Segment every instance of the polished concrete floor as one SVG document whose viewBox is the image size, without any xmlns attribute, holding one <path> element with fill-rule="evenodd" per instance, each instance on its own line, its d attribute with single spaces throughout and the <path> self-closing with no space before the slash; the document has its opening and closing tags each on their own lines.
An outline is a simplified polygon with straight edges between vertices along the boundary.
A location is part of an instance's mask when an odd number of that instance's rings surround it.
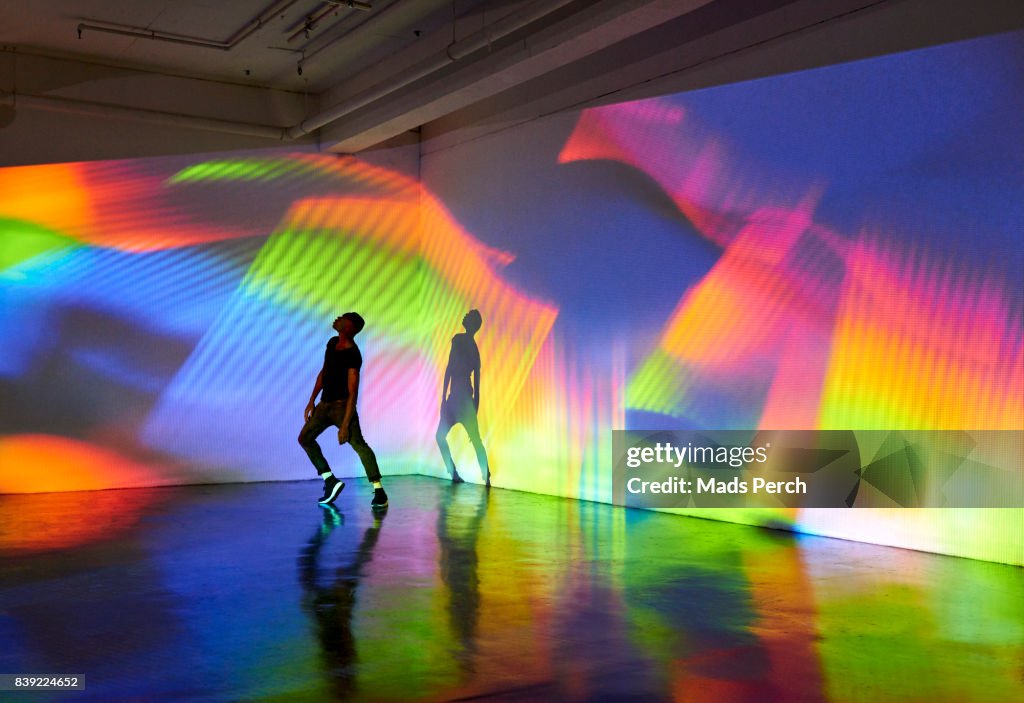
<svg viewBox="0 0 1024 703">
<path fill-rule="evenodd" d="M 308 701 L 331 700 L 617 701 L 1024 701 L 1024 569 L 660 514 L 415 477 L 388 479 L 391 508 L 378 518 L 369 510 L 370 487 L 351 480 L 334 511 L 318 507 L 319 482 L 207 486 L 0 497 L 0 673 L 84 674 L 86 691 L 0 693 L 1 701 Z"/>
</svg>

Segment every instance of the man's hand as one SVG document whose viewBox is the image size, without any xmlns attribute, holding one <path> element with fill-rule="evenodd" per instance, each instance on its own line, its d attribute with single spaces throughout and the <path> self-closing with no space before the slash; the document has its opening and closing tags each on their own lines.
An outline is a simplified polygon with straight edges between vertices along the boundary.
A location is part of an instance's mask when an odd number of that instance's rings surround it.
<svg viewBox="0 0 1024 703">
<path fill-rule="evenodd" d="M 339 446 L 349 441 L 349 431 L 347 427 L 345 428 L 340 428 L 338 432 L 338 438 Z"/>
<path fill-rule="evenodd" d="M 305 409 L 304 416 L 305 422 L 308 422 L 311 418 L 313 414 L 315 406 L 313 401 L 310 401 Z"/>
</svg>

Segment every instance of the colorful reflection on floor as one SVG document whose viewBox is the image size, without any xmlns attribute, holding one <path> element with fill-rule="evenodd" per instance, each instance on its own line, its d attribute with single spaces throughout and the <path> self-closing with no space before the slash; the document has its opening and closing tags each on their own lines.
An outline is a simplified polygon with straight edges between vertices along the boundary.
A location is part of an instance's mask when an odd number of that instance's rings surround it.
<svg viewBox="0 0 1024 703">
<path fill-rule="evenodd" d="M 334 511 L 317 507 L 315 481 L 0 496 L 0 515 L 18 517 L 15 529 L 0 528 L 0 672 L 82 674 L 88 687 L 73 700 L 315 701 L 320 700 L 663 700 L 716 701 L 1021 700 L 1024 696 L 1024 571 L 1013 567 L 549 497 L 409 476 L 390 479 L 391 511 L 376 518 L 369 509 L 369 487 L 349 484 Z M 99 505 L 109 525 L 97 541 L 77 538 L 85 508 Z M 56 694 L 34 693 L 9 700 L 57 700 Z"/>
</svg>

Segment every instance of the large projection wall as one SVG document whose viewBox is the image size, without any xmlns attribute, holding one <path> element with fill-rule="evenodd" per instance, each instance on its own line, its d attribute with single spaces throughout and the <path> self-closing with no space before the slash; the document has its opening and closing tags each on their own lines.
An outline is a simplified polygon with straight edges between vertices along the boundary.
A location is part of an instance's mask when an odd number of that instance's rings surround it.
<svg viewBox="0 0 1024 703">
<path fill-rule="evenodd" d="M 611 453 L 607 427 L 735 429 L 1024 429 L 1024 349 L 1022 345 L 1024 182 L 1023 74 L 1024 36 L 1018 32 L 766 79 L 550 116 L 483 137 L 469 130 L 463 143 L 452 133 L 424 144 L 422 182 L 483 242 L 517 254 L 502 274 L 514 285 L 557 304 L 559 315 L 543 352 L 558 360 L 559 395 L 582 438 L 565 453 L 583 450 L 570 466 L 572 495 L 607 500 Z M 755 523 L 786 523 L 797 530 L 1024 564 L 1024 516 L 1020 510 L 857 510 L 781 511 L 771 514 L 705 509 L 704 516 Z M 494 468 L 506 485 L 558 493 L 566 488 L 563 464 L 508 459 Z"/>
<path fill-rule="evenodd" d="M 496 486 L 602 501 L 611 499 L 611 430 L 621 428 L 1022 429 L 1022 415 L 1022 140 L 1022 34 L 1016 33 L 747 83 L 557 115 L 437 152 L 426 142 L 421 181 L 356 158 L 301 154 L 237 155 L 37 166 L 0 170 L 0 493 L 314 477 L 296 437 L 334 315 L 355 308 L 366 318 L 360 416 L 385 473 L 445 474 L 434 441 L 441 381 L 450 341 L 467 309 L 481 309 L 482 427 Z M 1024 516 L 1020 510 L 826 510 L 745 512 L 717 509 L 704 516 L 1024 564 Z M 361 476 L 355 456 L 326 433 L 320 439 L 339 474 Z M 479 481 L 473 452 L 459 428 L 450 439 L 462 475 Z"/>
</svg>

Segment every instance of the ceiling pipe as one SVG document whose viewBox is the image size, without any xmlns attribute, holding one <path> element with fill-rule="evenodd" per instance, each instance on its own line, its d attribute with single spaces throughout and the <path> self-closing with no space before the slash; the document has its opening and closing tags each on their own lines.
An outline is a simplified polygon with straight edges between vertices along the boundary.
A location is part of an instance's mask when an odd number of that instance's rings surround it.
<svg viewBox="0 0 1024 703">
<path fill-rule="evenodd" d="M 358 0 L 325 0 L 329 4 L 338 7 L 346 7 L 354 10 L 363 11 L 372 11 L 373 7 L 371 2 L 366 2 Z"/>
<path fill-rule="evenodd" d="M 405 75 L 393 81 L 381 83 L 303 121 L 287 130 L 287 139 L 294 139 L 314 131 L 439 70 L 462 58 L 548 15 L 575 0 L 547 0 L 511 14 L 494 23 L 479 30 L 458 41 L 449 44 L 447 48 L 413 68 Z"/>
<path fill-rule="evenodd" d="M 276 15 L 294 5 L 299 0 L 279 0 L 252 21 L 235 32 L 228 39 L 223 41 L 178 34 L 114 23 L 91 21 L 80 23 L 77 28 L 79 39 L 85 30 L 139 38 L 143 38 L 185 45 L 229 51 L 261 28 Z"/>
<path fill-rule="evenodd" d="M 287 139 L 285 128 L 253 124 L 173 113 L 56 97 L 19 94 L 0 90 L 0 105 L 8 105 L 92 116 L 132 119 L 178 127 L 220 132 L 280 141 Z"/>
<path fill-rule="evenodd" d="M 346 8 L 364 12 L 368 12 L 373 9 L 371 4 L 366 2 L 357 2 L 353 0 L 326 0 L 323 7 L 312 13 L 301 22 L 296 24 L 299 28 L 286 39 L 287 43 L 291 43 L 300 36 L 305 35 L 308 39 L 310 34 L 314 31 L 322 19 L 332 13 L 337 13 L 339 9 Z"/>
<path fill-rule="evenodd" d="M 310 43 L 302 47 L 303 57 L 298 63 L 298 67 L 302 68 L 322 52 L 358 31 L 364 31 L 371 23 L 378 24 L 391 14 L 400 3 L 396 1 L 390 5 L 386 6 L 355 26 L 345 30 L 340 35 L 327 39 L 321 46 L 306 54 L 306 49 L 315 42 L 324 40 L 334 28 L 340 25 L 340 21 L 332 25 L 321 33 L 320 37 L 312 39 Z"/>
<path fill-rule="evenodd" d="M 287 38 L 286 42 L 290 43 L 300 36 L 305 35 L 307 39 L 311 33 L 315 31 L 316 27 L 323 18 L 332 13 L 337 11 L 338 7 L 325 2 L 324 5 L 316 11 L 310 14 L 295 26 L 300 26 L 297 30 Z"/>
</svg>

